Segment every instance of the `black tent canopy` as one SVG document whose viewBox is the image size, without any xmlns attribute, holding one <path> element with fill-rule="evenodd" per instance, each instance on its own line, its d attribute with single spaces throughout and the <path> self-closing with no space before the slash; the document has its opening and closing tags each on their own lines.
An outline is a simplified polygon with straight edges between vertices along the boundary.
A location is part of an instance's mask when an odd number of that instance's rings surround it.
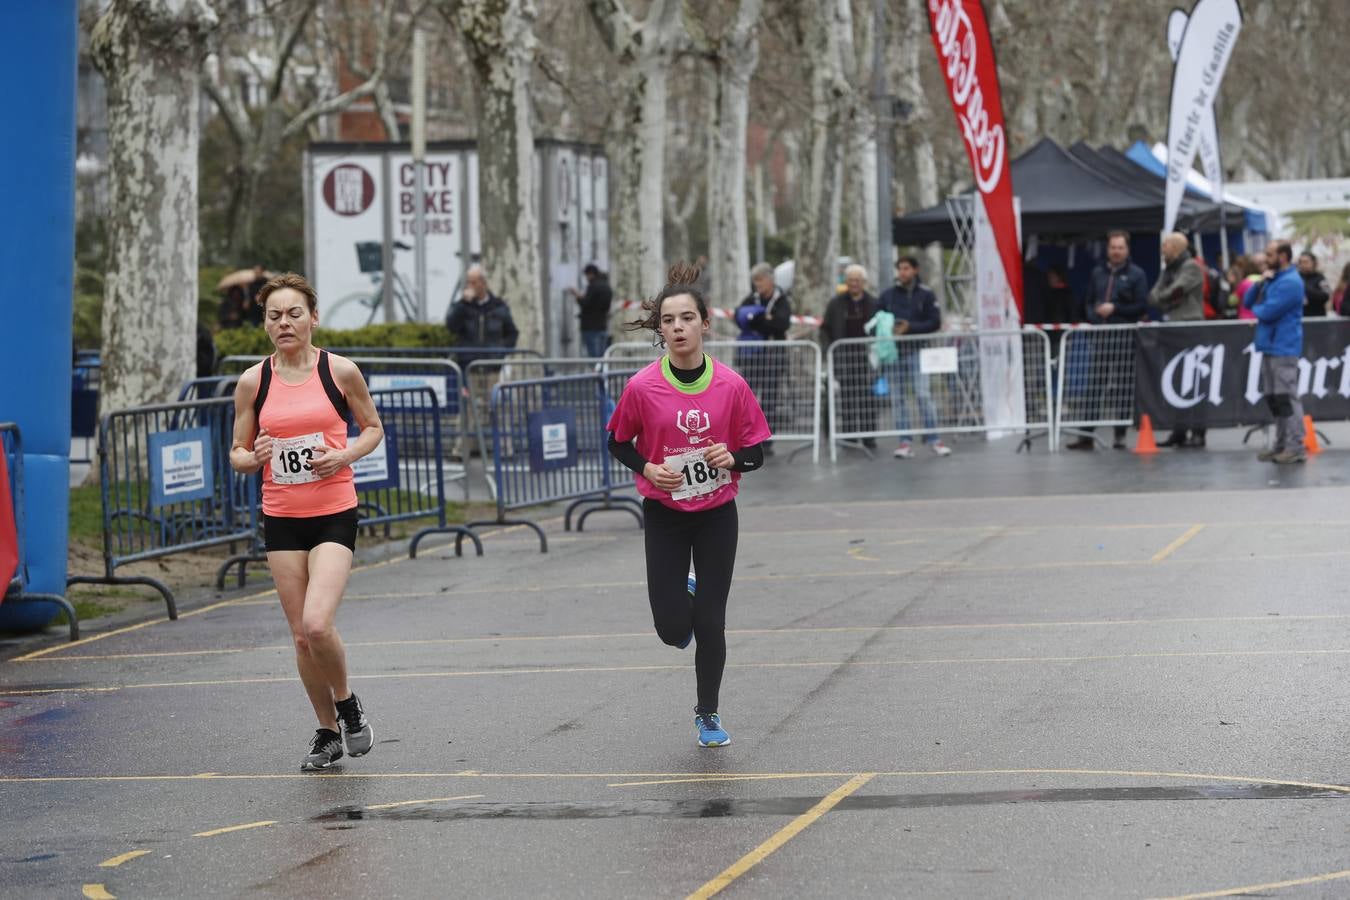
<svg viewBox="0 0 1350 900">
<path fill-rule="evenodd" d="M 1161 231 L 1165 205 L 1158 177 L 1120 156 L 1119 161 L 1081 144 L 1071 153 L 1046 137 L 1010 163 L 1014 194 L 1020 198 L 1023 235 L 1088 236 L 1099 238 L 1113 228 L 1134 232 Z M 893 219 L 893 240 L 896 245 L 917 245 L 936 242 L 954 246 L 957 237 L 945 204 Z M 1184 199 L 1177 226 L 1184 230 L 1218 228 L 1218 204 L 1192 196 Z M 1242 222 L 1243 209 L 1229 203 L 1230 222 Z M 1121 168 L 1120 160 L 1134 170 Z"/>
</svg>

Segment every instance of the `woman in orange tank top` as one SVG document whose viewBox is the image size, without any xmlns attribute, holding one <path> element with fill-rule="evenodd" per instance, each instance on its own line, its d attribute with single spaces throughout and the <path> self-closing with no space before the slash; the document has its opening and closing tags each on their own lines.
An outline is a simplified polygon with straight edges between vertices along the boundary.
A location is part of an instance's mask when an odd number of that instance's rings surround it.
<svg viewBox="0 0 1350 900">
<path fill-rule="evenodd" d="M 343 756 L 344 735 L 347 755 L 363 756 L 373 745 L 373 731 L 358 700 L 348 687 L 345 651 L 334 621 L 351 569 L 357 527 L 356 496 L 350 464 L 374 450 L 383 438 L 383 428 L 362 374 L 353 362 L 312 346 L 312 333 L 318 322 L 316 292 L 299 274 L 275 276 L 260 290 L 256 301 L 264 308 L 264 326 L 277 352 L 242 375 L 235 393 L 235 424 L 230 459 L 233 469 L 248 474 L 262 470 L 264 535 L 268 562 L 294 642 L 299 673 L 320 724 L 300 767 L 304 770 L 324 769 Z M 348 411 L 361 431 L 354 441 L 348 442 Z"/>
</svg>

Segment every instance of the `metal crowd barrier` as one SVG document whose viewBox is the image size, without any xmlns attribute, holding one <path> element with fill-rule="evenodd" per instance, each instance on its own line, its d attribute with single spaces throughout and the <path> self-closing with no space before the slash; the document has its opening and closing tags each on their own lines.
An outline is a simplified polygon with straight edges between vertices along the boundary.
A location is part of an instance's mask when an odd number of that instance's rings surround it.
<svg viewBox="0 0 1350 900">
<path fill-rule="evenodd" d="M 1063 432 L 1096 438 L 1092 430 L 1099 427 L 1127 427 L 1133 424 L 1135 411 L 1135 360 L 1137 324 L 1118 324 L 1094 326 L 1089 325 L 1064 330 L 1060 345 L 1056 390 L 1056 446 Z"/>
<path fill-rule="evenodd" d="M 820 461 L 822 354 L 816 342 L 799 340 L 755 342 L 717 340 L 704 343 L 706 352 L 718 362 L 731 366 L 742 375 L 754 392 L 767 418 L 774 441 L 802 442 L 802 446 L 793 449 L 789 458 L 810 448 L 813 463 Z M 647 341 L 613 344 L 607 350 L 604 358 L 607 363 L 644 364 L 658 358 L 664 351 Z"/>
<path fill-rule="evenodd" d="M 115 571 L 126 564 L 224 544 L 253 543 L 258 529 L 257 495 L 258 478 L 234 474 L 228 460 L 234 425 L 234 400 L 227 398 L 144 406 L 103 415 L 98 427 L 98 458 L 103 519 L 104 575 L 69 577 L 67 584 L 139 584 L 154 588 L 164 598 L 170 620 L 178 617 L 173 593 L 162 582 L 147 576 L 118 576 Z"/>
<path fill-rule="evenodd" d="M 541 552 L 547 552 L 547 538 L 542 528 L 532 520 L 507 518 L 510 511 L 551 502 L 573 501 L 568 511 L 589 504 L 578 520 L 578 530 L 584 527 L 584 517 L 599 509 L 621 509 L 631 513 L 642 523 L 641 504 L 631 498 L 613 498 L 615 483 L 605 428 L 619 390 L 632 372 L 565 376 L 499 383 L 493 387 L 491 402 L 492 443 L 497 509 L 496 520 L 467 523 L 470 528 L 492 525 L 521 525 L 531 528 L 539 538 Z"/>
<path fill-rule="evenodd" d="M 458 364 L 444 359 L 415 357 L 400 358 L 386 357 L 353 357 L 348 358 L 358 366 L 372 391 L 426 386 L 434 392 L 439 410 L 439 425 L 445 461 L 448 457 L 467 457 L 467 445 L 473 434 L 464 411 L 464 376 Z M 444 461 L 444 480 L 461 482 L 465 503 L 470 496 L 466 467 Z M 241 372 L 265 358 L 261 356 L 228 356 L 221 361 L 221 367 L 233 372 Z"/>
<path fill-rule="evenodd" d="M 946 332 L 889 339 L 896 351 L 893 359 L 880 358 L 874 337 L 835 340 L 826 353 L 829 390 L 829 437 L 831 461 L 836 460 L 840 443 L 858 448 L 858 441 L 883 437 L 937 439 L 941 434 L 1022 432 L 1024 436 L 1017 449 L 1029 446 L 1032 437 L 1043 432 L 1048 436 L 1052 452 L 1055 448 L 1051 388 L 1049 340 L 1044 333 L 1032 329 L 971 332 Z M 1004 394 L 987 396 L 986 382 L 1003 384 Z M 994 381 L 1001 368 L 1007 377 Z"/>
<path fill-rule="evenodd" d="M 481 540 L 466 526 L 449 524 L 446 517 L 444 463 L 440 406 L 436 391 L 426 386 L 371 391 L 371 395 L 385 431 L 385 439 L 377 449 L 353 465 L 359 525 L 368 535 L 381 526 L 387 539 L 391 536 L 392 522 L 433 519 L 436 523 L 418 530 L 409 541 L 409 557 L 415 559 L 420 541 L 433 534 L 456 534 L 456 553 L 460 556 L 464 537 L 472 541 L 478 556 L 484 555 Z M 247 554 L 231 557 L 218 571 L 217 586 L 222 589 L 229 570 L 238 565 L 238 586 L 245 585 L 247 564 L 266 561 L 264 546 L 260 535 Z M 354 424 L 349 429 L 349 441 L 359 432 Z"/>
<path fill-rule="evenodd" d="M 499 383 L 547 378 L 563 375 L 591 374 L 603 368 L 603 361 L 595 358 L 552 358 L 532 357 L 504 358 L 480 359 L 470 362 L 464 373 L 465 381 L 476 395 L 490 401 L 492 387 Z M 480 456 L 484 461 L 485 478 L 491 498 L 495 501 L 497 489 L 495 476 L 487 461 L 492 454 L 491 435 L 490 402 L 465 404 L 465 406 Z"/>
<path fill-rule="evenodd" d="M 11 506 L 14 519 L 16 543 L 15 547 L 16 569 L 9 583 L 0 585 L 0 603 L 52 603 L 64 610 L 68 618 L 70 640 L 74 641 L 79 639 L 79 625 L 74 607 L 65 597 L 55 594 L 32 592 L 27 591 L 28 577 L 24 541 L 25 530 L 24 501 L 23 451 L 21 433 L 17 424 L 10 422 L 0 423 L 0 446 L 3 450 L 3 464 L 7 467 Z"/>
<path fill-rule="evenodd" d="M 194 378 L 184 383 L 178 395 L 177 402 L 187 402 L 196 400 L 232 396 L 238 381 L 238 375 L 223 375 L 221 376 L 209 376 Z"/>
</svg>

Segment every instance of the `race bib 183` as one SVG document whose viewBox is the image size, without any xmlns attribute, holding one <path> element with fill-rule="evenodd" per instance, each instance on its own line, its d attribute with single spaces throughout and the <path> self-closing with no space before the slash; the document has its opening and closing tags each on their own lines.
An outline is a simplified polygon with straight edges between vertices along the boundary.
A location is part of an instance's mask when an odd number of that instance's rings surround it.
<svg viewBox="0 0 1350 900">
<path fill-rule="evenodd" d="M 683 477 L 683 484 L 670 494 L 673 500 L 681 500 L 708 494 L 731 482 L 731 472 L 727 469 L 719 469 L 709 465 L 704 458 L 702 450 L 692 450 L 685 453 L 666 457 L 663 464 Z"/>
<path fill-rule="evenodd" d="M 274 484 L 303 484 L 321 480 L 311 466 L 315 449 L 324 446 L 324 435 L 320 432 L 286 439 L 273 439 L 272 449 L 271 475 Z"/>
</svg>

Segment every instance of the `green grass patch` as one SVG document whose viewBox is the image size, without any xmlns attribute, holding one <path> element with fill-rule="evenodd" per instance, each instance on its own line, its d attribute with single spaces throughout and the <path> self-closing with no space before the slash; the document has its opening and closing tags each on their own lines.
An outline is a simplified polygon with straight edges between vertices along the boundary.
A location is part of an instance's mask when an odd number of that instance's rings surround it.
<svg viewBox="0 0 1350 900">
<path fill-rule="evenodd" d="M 96 543 L 101 547 L 103 531 L 102 504 L 100 486 L 96 484 L 76 487 L 70 490 L 70 508 L 68 533 L 71 540 Z"/>
</svg>

